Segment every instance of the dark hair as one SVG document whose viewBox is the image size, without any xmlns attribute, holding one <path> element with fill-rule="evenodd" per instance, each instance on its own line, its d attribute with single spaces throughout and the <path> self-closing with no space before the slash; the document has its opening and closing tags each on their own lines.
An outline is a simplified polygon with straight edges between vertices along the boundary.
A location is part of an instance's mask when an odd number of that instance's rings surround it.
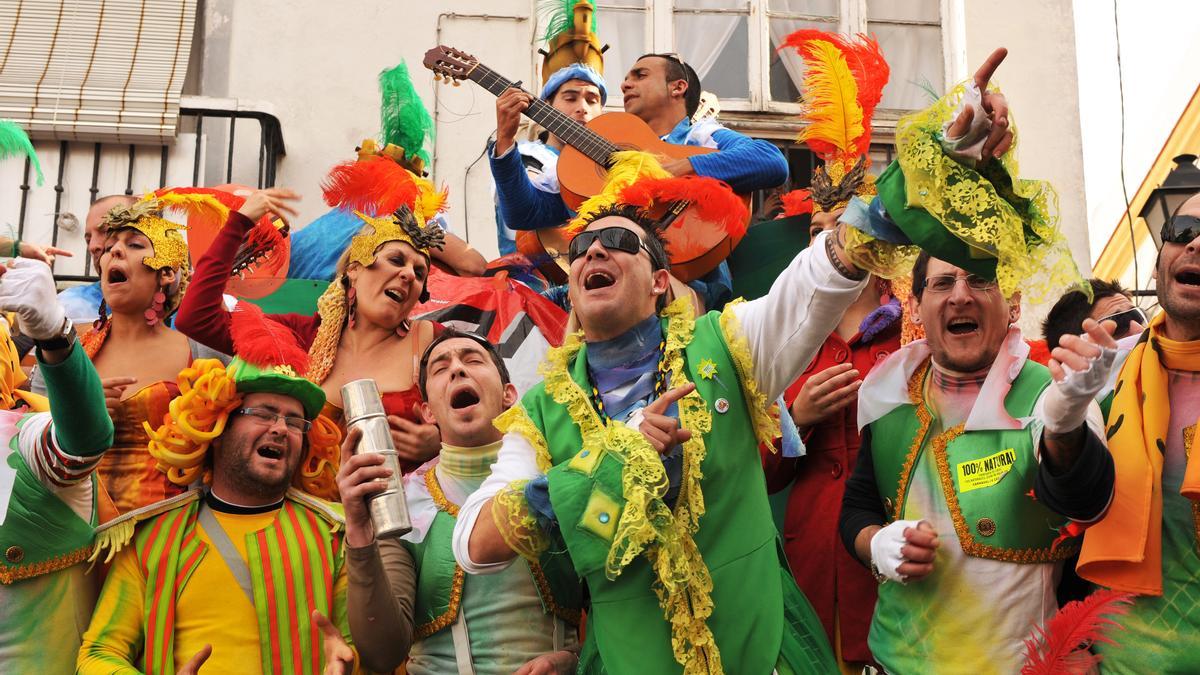
<svg viewBox="0 0 1200 675">
<path fill-rule="evenodd" d="M 1128 291 L 1115 280 L 1105 281 L 1098 279 L 1089 279 L 1089 283 L 1093 292 L 1093 300 L 1089 303 L 1083 291 L 1073 290 L 1060 297 L 1047 314 L 1042 327 L 1048 349 L 1052 350 L 1058 346 L 1062 337 L 1066 335 L 1077 335 L 1081 333 L 1083 321 L 1088 318 L 1096 303 L 1105 298 L 1121 295 L 1128 296 Z"/>
<path fill-rule="evenodd" d="M 701 92 L 701 83 L 695 70 L 676 55 L 665 53 L 648 53 L 641 56 L 636 60 L 652 57 L 662 59 L 665 63 L 666 82 L 672 82 L 678 80 L 684 80 L 687 86 L 684 98 L 686 114 L 689 118 L 694 115 L 699 107 Z"/>
<path fill-rule="evenodd" d="M 641 239 L 648 252 L 653 271 L 663 270 L 670 271 L 670 259 L 667 250 L 667 244 L 662 234 L 662 227 L 660 222 L 652 217 L 644 210 L 636 206 L 613 204 L 602 208 L 586 218 L 584 227 L 602 218 L 612 216 L 619 217 L 629 220 L 639 227 L 646 235 Z M 656 305 L 656 311 L 660 312 L 666 307 L 666 293 L 659 296 Z"/>
<path fill-rule="evenodd" d="M 917 298 L 920 299 L 925 288 L 928 265 L 932 257 L 927 251 L 921 250 L 913 265 L 912 276 L 912 295 Z"/>
<path fill-rule="evenodd" d="M 430 344 L 424 351 L 420 360 L 418 386 L 423 399 L 427 399 L 426 384 L 429 358 L 434 348 L 438 345 L 449 340 L 463 338 L 471 340 L 483 348 L 491 358 L 498 371 L 502 384 L 508 385 L 511 381 L 509 372 L 501 356 L 494 345 L 487 340 L 475 334 L 458 330 L 447 326 Z"/>
</svg>

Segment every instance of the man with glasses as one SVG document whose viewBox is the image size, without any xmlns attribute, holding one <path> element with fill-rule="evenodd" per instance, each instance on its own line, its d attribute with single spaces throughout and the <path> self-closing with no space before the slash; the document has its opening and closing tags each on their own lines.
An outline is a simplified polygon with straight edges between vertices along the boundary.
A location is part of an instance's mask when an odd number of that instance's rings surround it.
<svg viewBox="0 0 1200 675">
<path fill-rule="evenodd" d="M 1116 645 L 1098 645 L 1105 673 L 1194 672 L 1200 641 L 1200 559 L 1197 555 L 1197 534 L 1200 522 L 1196 505 L 1200 497 L 1200 458 L 1195 439 L 1200 410 L 1200 194 L 1187 200 L 1161 229 L 1161 246 L 1155 266 L 1157 298 L 1162 311 L 1153 318 L 1122 365 L 1108 419 L 1109 442 L 1116 468 L 1116 495 L 1105 517 L 1086 531 L 1077 571 L 1082 577 L 1101 586 L 1137 594 L 1127 615 L 1120 618 Z"/>
<path fill-rule="evenodd" d="M 315 424 L 326 398 L 320 387 L 302 377 L 307 365 L 303 349 L 279 337 L 291 335 L 258 312 L 241 306 L 233 320 L 233 342 L 240 355 L 226 368 L 217 360 L 197 359 L 178 377 L 182 391 L 161 427 L 151 433 L 150 451 L 173 482 L 204 486 L 111 520 L 98 533 L 95 558 L 113 562 L 79 652 L 76 672 L 88 674 L 136 671 L 148 673 L 319 673 L 349 673 L 357 658 L 348 644 L 346 559 L 366 554 L 363 549 L 343 548 L 341 508 L 311 494 L 336 495 L 333 478 L 338 459 L 340 432 L 325 419 Z"/>
<path fill-rule="evenodd" d="M 668 287 L 669 265 L 656 223 L 636 207 L 619 201 L 590 213 L 570 248 L 570 296 L 583 332 L 549 355 L 542 382 L 495 422 L 506 433 L 490 476 L 463 505 L 454 530 L 454 557 L 468 574 L 494 574 L 510 566 L 517 555 L 534 561 L 547 552 L 568 552 L 575 572 L 586 584 L 590 600 L 579 672 L 642 673 L 697 672 L 826 673 L 837 669 L 820 625 L 782 561 L 761 471 L 758 443 L 770 443 L 780 430 L 772 402 L 805 366 L 848 305 L 860 294 L 866 279 L 843 252 L 843 230 L 822 234 L 783 271 L 765 297 L 695 317 L 684 300 L 661 308 Z M 663 180 L 696 184 L 689 193 L 733 199 L 728 189 L 710 178 L 686 177 Z M 646 190 L 668 187 L 649 180 Z"/>
<path fill-rule="evenodd" d="M 994 279 L 972 273 L 922 252 L 913 268 L 913 293 L 907 310 L 925 330 L 926 339 L 911 342 L 872 370 L 858 392 L 858 422 L 863 436 L 857 464 L 846 488 L 840 522 L 842 541 L 881 581 L 869 636 L 871 653 L 887 672 L 1017 672 L 1022 665 L 1023 641 L 1056 610 L 1055 588 L 1061 561 L 1078 549 L 1066 537 L 1103 514 L 1113 492 L 1113 467 L 1104 443 L 1103 423 L 1092 397 L 1106 379 L 1116 350 L 1111 326 L 1085 321 L 1086 336 L 1063 337 L 1048 369 L 1027 359 L 1029 348 L 1015 324 L 1020 314 L 1020 296 L 1005 299 Z"/>
</svg>

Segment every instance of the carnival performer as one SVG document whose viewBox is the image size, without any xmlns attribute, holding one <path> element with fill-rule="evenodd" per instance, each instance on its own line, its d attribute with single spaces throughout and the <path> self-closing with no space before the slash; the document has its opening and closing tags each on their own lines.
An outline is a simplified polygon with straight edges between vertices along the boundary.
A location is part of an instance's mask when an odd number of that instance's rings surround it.
<svg viewBox="0 0 1200 675">
<path fill-rule="evenodd" d="M 98 198 L 90 207 L 85 217 L 84 228 L 84 239 L 91 266 L 99 278 L 101 268 L 100 260 L 104 250 L 105 236 L 102 229 L 104 217 L 108 211 L 117 206 L 128 207 L 137 201 L 136 197 L 120 194 Z M 90 326 L 99 318 L 98 309 L 103 298 L 101 283 L 98 278 L 96 282 L 69 287 L 58 294 L 59 300 L 74 324 L 78 326 Z"/>
<path fill-rule="evenodd" d="M 56 298 L 52 270 L 41 261 L 17 260 L 0 268 L 0 310 L 16 313 L 23 334 L 35 340 L 37 360 L 49 389 L 49 400 L 15 389 L 25 378 L 5 324 L 0 332 L 0 483 L 0 612 L 0 661 L 6 671 L 17 673 L 71 673 L 84 626 L 91 615 L 97 586 L 84 561 L 90 553 L 102 493 L 94 469 L 113 440 L 113 426 L 104 406 L 104 395 L 97 372 L 78 345 L 75 330 Z"/>
<path fill-rule="evenodd" d="M 386 157 L 372 157 L 335 166 L 325 198 L 334 205 L 352 208 L 362 226 L 338 261 L 335 277 L 318 301 L 318 312 L 312 315 L 283 314 L 270 317 L 285 325 L 308 354 L 312 364 L 306 376 L 326 392 L 325 416 L 342 425 L 341 385 L 368 376 L 377 381 L 392 428 L 394 442 L 407 468 L 414 468 L 436 454 L 441 447 L 436 426 L 423 423 L 415 407 L 423 400 L 416 382 L 421 351 L 433 340 L 436 327 L 431 321 L 409 321 L 410 310 L 426 297 L 425 283 L 429 272 L 430 251 L 443 245 L 443 232 L 435 225 L 424 225 L 441 209 L 445 195 Z M 295 215 L 290 203 L 299 196 L 287 189 L 272 188 L 252 193 L 238 211 L 234 211 L 196 267 L 196 273 L 176 320 L 177 329 L 214 349 L 231 349 L 230 318 L 221 297 L 238 249 L 253 223 L 265 214 Z M 366 195 L 387 194 L 381 203 Z"/>
<path fill-rule="evenodd" d="M 806 450 L 803 457 L 785 457 L 784 453 L 763 452 L 769 492 L 788 491 L 782 534 L 789 566 L 799 586 L 813 606 L 843 667 L 857 671 L 872 661 L 867 640 L 877 583 L 839 541 L 837 523 L 846 481 L 856 460 L 860 439 L 857 428 L 855 400 L 863 376 L 901 345 L 901 308 L 888 281 L 873 275 L 861 294 L 848 309 L 801 376 L 786 389 L 783 401 L 800 433 Z M 795 190 L 782 198 L 788 204 L 798 197 L 809 207 L 813 232 L 832 230 L 854 196 L 869 197 L 874 194 L 873 178 L 867 172 L 872 116 L 890 72 L 876 41 L 868 37 L 847 38 L 835 33 L 806 29 L 790 34 L 783 43 L 798 52 L 806 64 L 804 87 L 808 104 L 801 120 L 805 128 L 798 140 L 804 142 L 825 161 L 813 173 L 811 190 Z M 828 124 L 842 108 L 852 110 L 853 125 Z M 852 73 L 853 79 L 841 79 L 834 74 Z M 865 203 L 856 200 L 856 210 Z"/>
<path fill-rule="evenodd" d="M 778 663 L 794 672 L 829 672 L 836 667 L 819 623 L 781 561 L 756 447 L 779 434 L 778 410 L 769 405 L 803 368 L 861 290 L 866 279 L 841 250 L 842 230 L 820 235 L 812 248 L 801 252 L 763 298 L 696 318 L 684 300 L 663 308 L 670 267 L 656 224 L 645 213 L 653 205 L 685 198 L 727 227 L 744 226 L 747 210 L 729 188 L 710 178 L 666 178 L 634 180 L 616 194 L 589 200 L 579 210 L 585 229 L 571 241 L 570 294 L 582 328 L 547 358 L 544 381 L 495 422 L 505 434 L 493 472 L 462 506 L 454 531 L 454 557 L 468 574 L 496 573 L 507 568 L 518 553 L 530 561 L 565 548 L 592 599 L 579 672 L 770 672 Z"/>
<path fill-rule="evenodd" d="M 345 443 L 338 482 L 346 509 L 346 531 L 351 579 L 362 578 L 368 587 L 349 599 L 350 626 L 364 664 L 376 671 L 391 671 L 407 658 L 406 672 L 413 674 L 461 672 L 507 674 L 521 671 L 573 673 L 578 659 L 577 626 L 580 620 L 581 590 L 577 583 L 560 584 L 561 579 L 574 579 L 567 556 L 546 554 L 539 562 L 522 561 L 493 576 L 467 575 L 454 559 L 450 542 L 459 507 L 485 480 L 501 446 L 501 434 L 491 422 L 519 400 L 502 359 L 493 345 L 473 335 L 447 328 L 426 351 L 422 359 L 420 384 L 427 401 L 421 407 L 427 422 L 439 424 L 443 441 L 441 454 L 406 477 L 406 493 L 414 529 L 401 540 L 374 541 L 364 498 L 382 489 L 377 479 L 387 475 L 378 455 L 349 455 L 359 432 L 352 430 Z M 355 553 L 362 548 L 373 552 L 370 558 Z M 415 644 L 410 636 L 415 622 Z M 360 597 L 371 604 L 357 605 Z"/>
<path fill-rule="evenodd" d="M 288 329 L 268 319 L 252 304 L 239 305 L 232 320 L 233 347 L 238 355 L 227 368 L 217 360 L 198 359 L 178 375 L 183 395 L 151 437 L 150 451 L 168 478 L 178 485 L 204 485 L 108 522 L 98 533 L 94 558 L 113 562 L 78 655 L 78 674 L 127 672 L 320 673 L 326 660 L 334 672 L 348 672 L 356 666 L 354 653 L 342 649 L 342 636 L 349 636 L 345 615 L 347 583 L 343 557 L 341 508 L 318 497 L 336 495 L 334 480 L 341 436 L 338 429 L 319 416 L 326 397 L 320 387 L 303 377 L 308 359 Z M 324 633 L 312 615 L 330 616 L 340 630 Z"/>
<path fill-rule="evenodd" d="M 1200 255 L 1200 195 L 1192 195 L 1163 226 L 1161 233 L 1162 244 L 1155 266 L 1157 296 L 1162 312 L 1155 316 L 1122 365 L 1107 422 L 1108 443 L 1116 466 L 1116 495 L 1105 517 L 1085 531 L 1077 570 L 1082 577 L 1101 586 L 1137 594 L 1129 613 L 1119 619 L 1118 645 L 1097 645 L 1104 673 L 1185 672 L 1194 669 L 1196 648 L 1200 647 L 1200 563 L 1197 557 L 1197 502 L 1200 498 L 1200 464 L 1196 457 L 1196 427 L 1200 412 Z"/>
<path fill-rule="evenodd" d="M 378 78 L 381 99 L 379 139 L 365 138 L 355 151 L 360 159 L 380 157 L 389 159 L 416 176 L 424 178 L 430 158 L 430 146 L 434 137 L 434 123 L 413 83 L 406 62 L 380 72 Z M 335 208 L 291 234 L 291 258 L 287 276 L 293 278 L 330 281 L 334 278 L 339 255 L 349 246 L 351 239 L 361 227 L 361 222 L 351 211 L 335 205 Z M 454 234 L 446 214 L 439 212 L 430 219 L 445 232 L 443 248 L 430 250 L 431 261 L 445 271 L 458 276 L 471 277 L 483 275 L 487 265 L 485 258 L 460 237 Z M 367 215 L 384 216 L 387 212 L 374 212 Z"/>
<path fill-rule="evenodd" d="M 202 195 L 187 195 L 167 192 L 160 196 L 149 195 L 129 206 L 115 206 L 106 213 L 100 227 L 104 241 L 99 267 L 102 296 L 96 323 L 81 337 L 81 344 L 102 378 L 106 404 L 115 426 L 114 445 L 101 462 L 98 474 L 118 513 L 125 513 L 178 494 L 184 489 L 169 482 L 147 451 L 148 437 L 143 424 L 160 424 L 171 402 L 180 393 L 175 383 L 177 373 L 194 359 L 212 356 L 212 352 L 166 325 L 167 318 L 176 310 L 186 289 L 191 268 L 181 226 L 165 217 L 164 211 L 177 210 L 202 217 L 223 218 L 226 212 L 219 202 Z M 33 379 L 34 392 L 44 390 L 39 377 Z"/>
</svg>

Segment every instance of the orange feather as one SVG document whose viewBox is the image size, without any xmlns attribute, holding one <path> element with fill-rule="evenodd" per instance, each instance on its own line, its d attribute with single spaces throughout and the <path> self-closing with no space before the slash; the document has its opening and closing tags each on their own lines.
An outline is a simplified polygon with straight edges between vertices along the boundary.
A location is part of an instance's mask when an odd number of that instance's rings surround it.
<svg viewBox="0 0 1200 675">
<path fill-rule="evenodd" d="M 680 177 L 656 178 L 645 178 L 623 189 L 620 194 L 619 203 L 645 208 L 670 202 L 685 201 L 690 203 L 696 215 L 703 220 L 720 224 L 725 231 L 735 238 L 745 234 L 749 214 L 745 204 L 726 183 L 715 179 L 693 175 Z"/>
</svg>

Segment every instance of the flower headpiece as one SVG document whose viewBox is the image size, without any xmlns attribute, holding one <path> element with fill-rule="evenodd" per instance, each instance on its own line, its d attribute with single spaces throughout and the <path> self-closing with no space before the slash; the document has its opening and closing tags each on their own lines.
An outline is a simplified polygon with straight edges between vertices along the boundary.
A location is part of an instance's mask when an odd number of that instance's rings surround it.
<svg viewBox="0 0 1200 675">
<path fill-rule="evenodd" d="M 303 378 L 308 366 L 307 355 L 287 328 L 267 318 L 256 305 L 240 301 L 230 318 L 236 357 L 227 367 L 215 359 L 198 359 L 180 373 L 177 380 L 181 394 L 171 402 L 170 410 L 157 430 L 143 422 L 150 439 L 148 450 L 171 481 L 178 485 L 189 485 L 198 479 L 211 480 L 211 462 L 206 458 L 211 445 L 225 430 L 230 415 L 241 406 L 246 393 L 271 392 L 293 397 L 303 405 L 306 418 L 314 422 L 308 436 L 307 451 L 292 483 L 306 492 L 325 499 L 338 499 L 335 478 L 340 458 L 341 431 L 333 422 L 320 414 L 326 397 L 318 385 Z"/>
<path fill-rule="evenodd" d="M 801 29 L 789 35 L 779 49 L 794 48 L 805 62 L 803 128 L 797 138 L 825 161 L 825 166 L 814 169 L 810 193 L 814 211 L 827 212 L 844 207 L 855 193 L 862 196 L 875 194 L 873 177 L 868 174 L 872 116 L 889 76 L 889 68 L 875 38 L 861 34 L 853 38 L 813 29 Z"/>
<path fill-rule="evenodd" d="M 188 217 L 210 220 L 222 225 L 229 214 L 229 208 L 211 195 L 168 191 L 158 195 L 151 193 L 131 205 L 120 205 L 109 210 L 101 224 L 103 230 L 133 228 L 149 238 L 154 248 L 154 255 L 143 259 L 143 263 L 152 270 L 159 270 L 170 268 L 181 269 L 189 267 L 189 257 L 187 244 L 180 232 L 188 228 L 164 217 L 165 212 L 172 209 L 184 212 Z"/>
</svg>

